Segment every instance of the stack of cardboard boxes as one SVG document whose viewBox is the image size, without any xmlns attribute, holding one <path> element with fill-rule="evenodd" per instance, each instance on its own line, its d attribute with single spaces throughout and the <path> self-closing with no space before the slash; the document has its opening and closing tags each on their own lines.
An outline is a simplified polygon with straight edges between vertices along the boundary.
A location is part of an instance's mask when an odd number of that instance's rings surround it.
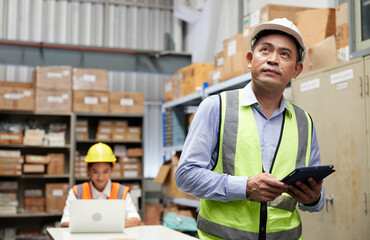
<svg viewBox="0 0 370 240">
<path fill-rule="evenodd" d="M 85 161 L 85 156 L 80 154 L 77 150 L 75 154 L 74 169 L 74 176 L 78 178 L 84 178 L 88 177 L 86 164 Z"/>
<path fill-rule="evenodd" d="M 43 190 L 41 189 L 26 189 L 24 192 L 24 208 L 26 213 L 40 213 L 45 212 L 45 198 L 43 195 Z"/>
<path fill-rule="evenodd" d="M 89 129 L 88 120 L 86 119 L 77 119 L 76 124 L 76 140 L 84 141 L 89 139 Z"/>
<path fill-rule="evenodd" d="M 22 157 L 21 155 L 21 151 L 17 150 L 0 150 L 0 175 L 3 175 L 18 176 L 22 174 L 22 165 L 24 161 L 23 155 Z"/>
<path fill-rule="evenodd" d="M 26 174 L 32 173 L 35 174 L 43 174 L 45 173 L 49 175 L 53 175 L 64 174 L 64 170 L 65 156 L 64 154 L 56 153 L 50 153 L 46 155 L 39 155 L 27 154 L 25 157 L 25 162 L 23 165 L 23 173 Z"/>
<path fill-rule="evenodd" d="M 51 213 L 62 213 L 65 205 L 69 190 L 69 184 L 67 183 L 49 183 L 45 184 L 45 193 L 46 201 L 45 206 L 46 212 Z"/>
<path fill-rule="evenodd" d="M 18 183 L 15 181 L 4 181 L 0 182 L 0 214 L 16 214 L 18 205 L 17 196 Z"/>
</svg>

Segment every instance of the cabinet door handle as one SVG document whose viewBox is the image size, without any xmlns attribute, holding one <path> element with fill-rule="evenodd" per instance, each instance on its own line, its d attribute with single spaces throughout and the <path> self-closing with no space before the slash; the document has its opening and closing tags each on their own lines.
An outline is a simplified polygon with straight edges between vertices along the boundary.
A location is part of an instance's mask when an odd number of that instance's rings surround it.
<svg viewBox="0 0 370 240">
<path fill-rule="evenodd" d="M 364 208 L 365 206 L 364 210 L 366 216 L 367 214 L 367 193 L 363 193 L 364 195 Z"/>
<path fill-rule="evenodd" d="M 367 75 L 365 75 L 365 79 L 366 89 L 366 95 L 369 95 L 369 76 Z"/>
<path fill-rule="evenodd" d="M 329 212 L 328 209 L 328 203 L 330 202 L 332 205 L 334 201 L 334 196 L 332 193 L 330 196 L 326 197 L 325 201 L 326 200 L 325 206 L 326 204 L 326 211 Z"/>
<path fill-rule="evenodd" d="M 363 94 L 363 78 L 361 77 L 359 77 L 360 83 L 360 95 L 362 98 Z"/>
</svg>

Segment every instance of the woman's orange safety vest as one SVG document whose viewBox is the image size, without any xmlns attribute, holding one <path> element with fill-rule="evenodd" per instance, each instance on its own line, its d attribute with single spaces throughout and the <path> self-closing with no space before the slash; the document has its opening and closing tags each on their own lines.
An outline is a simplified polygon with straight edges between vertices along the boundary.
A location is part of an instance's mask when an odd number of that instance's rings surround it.
<svg viewBox="0 0 370 240">
<path fill-rule="evenodd" d="M 111 192 L 109 198 L 107 199 L 121 199 L 125 200 L 127 194 L 130 190 L 130 188 L 115 182 L 112 182 Z M 75 195 L 77 199 L 92 199 L 92 196 L 89 182 L 84 182 L 84 183 L 76 185 L 73 186 L 73 190 Z"/>
</svg>

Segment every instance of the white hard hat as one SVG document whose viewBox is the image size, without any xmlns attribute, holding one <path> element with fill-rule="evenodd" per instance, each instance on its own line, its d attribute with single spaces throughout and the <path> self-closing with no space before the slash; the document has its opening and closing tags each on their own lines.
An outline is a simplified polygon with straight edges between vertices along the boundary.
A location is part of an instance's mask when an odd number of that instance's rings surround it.
<svg viewBox="0 0 370 240">
<path fill-rule="evenodd" d="M 297 41 L 301 48 L 299 53 L 300 57 L 300 61 L 303 62 L 305 55 L 306 49 L 304 45 L 303 39 L 299 30 L 294 24 L 294 23 L 285 18 L 277 18 L 268 22 L 262 23 L 255 28 L 252 33 L 250 39 L 251 49 L 254 43 L 255 43 L 256 37 L 261 31 L 266 30 L 276 30 L 287 33 L 297 40 Z"/>
</svg>

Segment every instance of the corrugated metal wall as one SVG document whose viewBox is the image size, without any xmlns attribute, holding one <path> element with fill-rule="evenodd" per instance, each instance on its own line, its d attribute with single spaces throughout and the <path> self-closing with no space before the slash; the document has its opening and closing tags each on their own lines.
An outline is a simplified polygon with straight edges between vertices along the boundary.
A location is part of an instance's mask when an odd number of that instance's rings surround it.
<svg viewBox="0 0 370 240">
<path fill-rule="evenodd" d="M 0 0 L 0 39 L 20 41 L 42 42 L 64 44 L 148 50 L 165 50 L 165 34 L 173 34 L 173 23 L 172 0 L 151 0 L 123 1 L 115 0 L 107 4 L 105 0 L 98 0 L 92 1 L 82 0 Z M 159 74 L 151 74 L 116 72 L 109 72 L 109 91 L 144 92 L 147 103 L 145 109 L 145 126 L 144 139 L 148 142 L 157 144 L 145 146 L 144 152 L 145 158 L 144 177 L 154 177 L 156 173 L 150 169 L 157 169 L 162 163 L 162 145 L 161 108 L 158 103 L 163 97 L 163 81 L 169 79 L 171 75 Z M 30 82 L 34 68 L 27 66 L 18 66 L 0 65 L 0 81 L 11 81 Z"/>
</svg>

